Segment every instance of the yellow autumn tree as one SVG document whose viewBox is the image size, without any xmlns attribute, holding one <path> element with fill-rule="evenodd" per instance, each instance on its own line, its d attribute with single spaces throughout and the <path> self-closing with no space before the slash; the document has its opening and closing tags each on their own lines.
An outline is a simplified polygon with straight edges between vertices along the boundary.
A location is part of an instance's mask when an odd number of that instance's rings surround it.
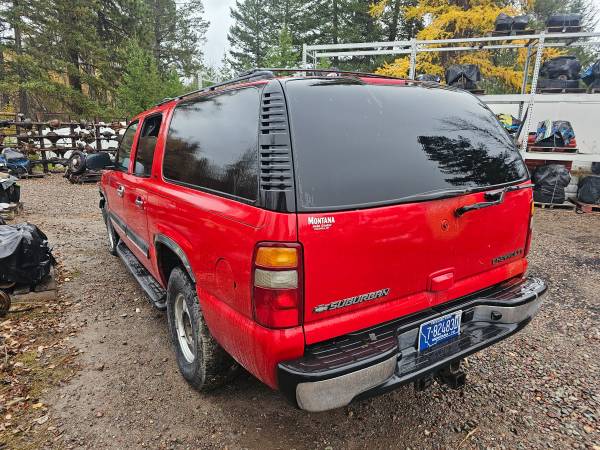
<svg viewBox="0 0 600 450">
<path fill-rule="evenodd" d="M 532 9 L 534 0 L 522 0 L 522 2 L 494 0 L 419 0 L 415 6 L 406 8 L 405 14 L 406 20 L 422 19 L 426 25 L 416 36 L 418 40 L 429 40 L 476 37 L 483 36 L 493 30 L 496 17 L 501 13 L 512 15 L 523 14 Z M 495 50 L 435 52 L 423 52 L 417 54 L 416 72 L 439 75 L 443 78 L 445 69 L 452 64 L 474 64 L 479 65 L 483 78 L 497 81 L 512 90 L 520 88 L 523 76 L 523 66 L 527 52 L 523 49 L 518 51 L 512 50 Z M 410 62 L 408 56 L 404 56 L 384 65 L 376 71 L 382 74 L 403 77 L 408 77 Z M 377 0 L 371 7 L 371 14 L 376 17 L 381 16 L 392 0 Z M 545 58 L 556 56 L 561 52 L 549 48 L 544 54 Z"/>
</svg>

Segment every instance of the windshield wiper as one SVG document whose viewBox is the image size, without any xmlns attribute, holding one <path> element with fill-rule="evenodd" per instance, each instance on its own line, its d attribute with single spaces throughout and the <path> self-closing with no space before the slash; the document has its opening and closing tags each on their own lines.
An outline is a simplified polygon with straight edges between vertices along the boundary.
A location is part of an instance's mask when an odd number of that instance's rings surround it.
<svg viewBox="0 0 600 450">
<path fill-rule="evenodd" d="M 531 188 L 535 185 L 531 184 L 525 185 L 517 185 L 509 186 L 500 190 L 488 192 L 484 193 L 484 198 L 489 201 L 477 203 L 460 207 L 455 210 L 456 217 L 460 217 L 466 213 L 472 211 L 481 209 L 501 204 L 504 200 L 504 195 L 508 192 L 529 188 Z"/>
<path fill-rule="evenodd" d="M 434 200 L 447 198 L 454 197 L 467 194 L 473 191 L 473 189 L 452 189 L 450 190 L 441 190 L 433 191 L 422 193 L 412 195 L 398 199 L 397 202 L 406 203 L 417 201 Z"/>
</svg>

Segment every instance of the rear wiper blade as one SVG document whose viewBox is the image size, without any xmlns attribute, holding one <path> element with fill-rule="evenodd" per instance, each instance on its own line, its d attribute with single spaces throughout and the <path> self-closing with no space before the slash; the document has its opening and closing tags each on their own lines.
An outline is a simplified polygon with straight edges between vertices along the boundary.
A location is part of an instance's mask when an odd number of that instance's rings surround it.
<svg viewBox="0 0 600 450">
<path fill-rule="evenodd" d="M 396 201 L 409 203 L 407 202 L 426 200 L 434 200 L 447 198 L 454 197 L 467 194 L 473 191 L 473 189 L 454 189 L 450 190 L 445 190 L 433 191 L 411 195 L 406 197 L 402 197 Z"/>
<path fill-rule="evenodd" d="M 533 187 L 533 184 L 528 184 L 526 185 L 517 185 L 509 186 L 499 190 L 488 192 L 486 192 L 484 196 L 487 201 L 464 206 L 457 208 L 455 212 L 456 217 L 460 217 L 466 213 L 472 211 L 501 204 L 504 200 L 505 193 L 514 191 Z"/>
</svg>

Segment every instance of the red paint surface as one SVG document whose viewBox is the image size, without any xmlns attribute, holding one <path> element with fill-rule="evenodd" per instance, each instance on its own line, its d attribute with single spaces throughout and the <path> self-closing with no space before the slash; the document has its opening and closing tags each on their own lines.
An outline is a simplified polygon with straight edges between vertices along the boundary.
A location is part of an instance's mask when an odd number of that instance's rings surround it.
<svg viewBox="0 0 600 450">
<path fill-rule="evenodd" d="M 139 119 L 158 111 L 163 111 L 163 124 L 157 145 L 151 178 L 140 178 L 128 173 L 114 171 L 104 172 L 101 185 L 111 211 L 117 214 L 151 245 L 148 259 L 126 238 L 127 244 L 156 278 L 165 284 L 159 272 L 153 242 L 157 233 L 168 236 L 185 252 L 195 276 L 199 300 L 210 331 L 218 342 L 249 371 L 271 387 L 276 388 L 276 367 L 279 362 L 302 356 L 305 346 L 400 317 L 471 293 L 525 272 L 527 264 L 523 254 L 494 266 L 491 259 L 527 247 L 531 194 L 530 188 L 507 193 L 501 205 L 470 212 L 458 218 L 453 213 L 458 207 L 484 201 L 484 193 L 434 201 L 324 214 L 285 214 L 268 211 L 211 194 L 166 182 L 161 173 L 163 152 L 169 123 L 176 102 L 169 102 L 140 115 Z M 258 325 L 253 319 L 252 294 L 252 275 L 253 257 L 257 243 L 264 242 L 299 242 L 303 249 L 303 325 L 274 331 Z M 337 310 L 315 313 L 316 306 L 386 288 L 390 290 L 387 296 Z M 333 225 L 316 230 L 308 223 L 308 216 L 335 218 Z M 122 199 L 116 195 L 116 187 L 123 185 L 126 191 Z M 364 79 L 373 83 L 395 83 L 389 80 Z M 143 208 L 135 207 L 137 197 L 143 198 Z"/>
</svg>

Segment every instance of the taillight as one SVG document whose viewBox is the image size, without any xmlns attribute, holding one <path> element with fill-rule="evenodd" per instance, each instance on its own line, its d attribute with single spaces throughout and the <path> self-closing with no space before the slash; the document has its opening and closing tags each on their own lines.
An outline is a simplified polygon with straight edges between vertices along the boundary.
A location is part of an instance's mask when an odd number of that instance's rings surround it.
<svg viewBox="0 0 600 450">
<path fill-rule="evenodd" d="M 269 328 L 286 328 L 300 325 L 302 314 L 302 257 L 301 246 L 296 243 L 259 243 L 256 249 L 253 267 L 253 298 L 254 318 L 260 324 Z"/>
<path fill-rule="evenodd" d="M 532 237 L 533 217 L 535 209 L 535 205 L 532 199 L 530 206 L 529 226 L 528 228 L 527 235 L 524 252 L 524 256 L 527 256 L 529 252 L 531 244 Z"/>
</svg>

